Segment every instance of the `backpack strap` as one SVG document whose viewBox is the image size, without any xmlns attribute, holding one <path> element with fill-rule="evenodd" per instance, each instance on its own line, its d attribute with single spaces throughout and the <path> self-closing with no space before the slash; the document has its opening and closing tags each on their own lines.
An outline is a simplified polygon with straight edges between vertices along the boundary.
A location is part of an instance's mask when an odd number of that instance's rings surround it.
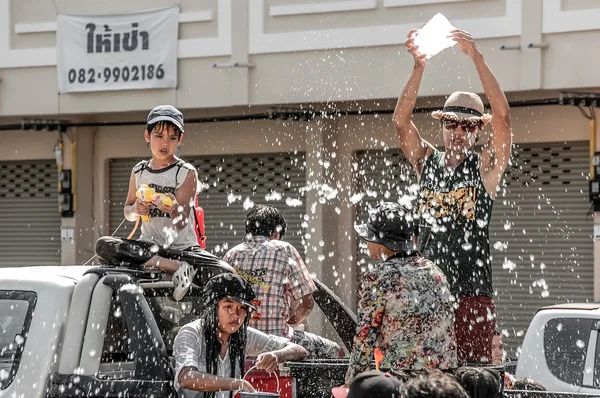
<svg viewBox="0 0 600 398">
<path fill-rule="evenodd" d="M 177 189 L 178 183 L 178 175 L 181 169 L 184 165 L 185 163 L 183 160 L 179 159 L 176 165 L 177 169 L 175 177 L 175 189 Z"/>
</svg>

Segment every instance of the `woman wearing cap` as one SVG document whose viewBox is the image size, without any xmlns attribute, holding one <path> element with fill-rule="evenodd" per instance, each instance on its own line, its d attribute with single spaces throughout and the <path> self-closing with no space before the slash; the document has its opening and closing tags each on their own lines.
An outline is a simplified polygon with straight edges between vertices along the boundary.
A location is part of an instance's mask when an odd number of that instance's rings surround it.
<svg viewBox="0 0 600 398">
<path fill-rule="evenodd" d="M 491 359 L 491 346 L 496 323 L 488 227 L 491 217 L 493 201 L 511 153 L 512 137 L 509 104 L 500 86 L 469 33 L 454 29 L 450 36 L 472 60 L 492 110 L 492 116 L 484 112 L 484 106 L 478 94 L 466 92 L 456 92 L 450 95 L 441 111 L 432 112 L 432 116 L 439 120 L 445 151 L 439 151 L 422 137 L 411 120 L 425 66 L 425 54 L 421 54 L 414 41 L 416 31 L 412 29 L 405 44 L 414 59 L 414 68 L 398 100 L 393 120 L 400 139 L 400 147 L 420 178 L 421 194 L 420 204 L 419 247 L 424 256 L 434 261 L 445 273 L 458 302 L 455 324 L 459 361 L 474 363 L 488 363 Z M 491 121 L 490 137 L 484 142 L 480 154 L 472 150 L 481 136 L 484 128 Z"/>
<path fill-rule="evenodd" d="M 380 369 L 421 369 L 428 368 L 449 369 L 457 367 L 452 304 L 448 284 L 442 271 L 431 262 L 420 255 L 412 241 L 415 223 L 411 210 L 396 203 L 385 202 L 378 205 L 370 215 L 367 223 L 355 227 L 359 236 L 367 242 L 370 258 L 383 261 L 363 274 L 358 307 L 358 325 L 346 379 L 347 386 L 357 374 L 370 368 L 376 347 L 384 354 L 380 364 Z"/>
<path fill-rule="evenodd" d="M 253 289 L 247 281 L 237 274 L 224 273 L 211 278 L 204 287 L 202 300 L 203 306 L 200 319 L 183 326 L 175 338 L 173 351 L 176 363 L 174 386 L 179 393 L 181 389 L 203 392 L 193 396 L 207 398 L 231 398 L 234 391 L 254 392 L 253 388 L 248 381 L 243 380 L 244 362 L 246 356 L 257 356 L 256 368 L 272 371 L 277 370 L 278 364 L 291 360 L 299 360 L 308 356 L 308 352 L 301 346 L 291 343 L 288 339 L 263 333 L 248 326 L 249 310 L 257 310 L 252 301 L 256 298 Z M 192 396 L 186 392 L 186 397 Z"/>
</svg>

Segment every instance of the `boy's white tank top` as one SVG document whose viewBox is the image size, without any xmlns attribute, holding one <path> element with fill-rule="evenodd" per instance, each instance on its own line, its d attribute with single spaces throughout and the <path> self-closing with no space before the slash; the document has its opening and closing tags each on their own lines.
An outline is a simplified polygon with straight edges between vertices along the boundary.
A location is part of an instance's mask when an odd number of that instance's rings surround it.
<svg viewBox="0 0 600 398">
<path fill-rule="evenodd" d="M 188 217 L 188 223 L 183 229 L 179 230 L 173 225 L 171 217 L 157 208 L 153 208 L 150 213 L 150 222 L 141 222 L 141 233 L 140 240 L 158 245 L 162 248 L 169 248 L 179 250 L 187 249 L 192 246 L 198 246 L 197 237 L 194 230 L 194 204 L 192 203 Z M 189 172 L 195 173 L 197 178 L 197 170 L 191 165 L 178 158 L 175 163 L 162 169 L 154 170 L 148 167 L 148 161 L 143 161 L 137 164 L 133 169 L 137 190 L 142 185 L 147 185 L 154 189 L 157 193 L 170 193 L 176 196 L 176 190 L 182 186 Z M 197 190 L 193 198 L 197 195 Z"/>
</svg>

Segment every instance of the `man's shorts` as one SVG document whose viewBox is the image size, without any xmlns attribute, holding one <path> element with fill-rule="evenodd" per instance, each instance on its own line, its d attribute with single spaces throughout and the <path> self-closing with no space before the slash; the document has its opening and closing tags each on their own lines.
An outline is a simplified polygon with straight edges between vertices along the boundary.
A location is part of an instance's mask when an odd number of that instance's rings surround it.
<svg viewBox="0 0 600 398">
<path fill-rule="evenodd" d="M 458 298 L 458 307 L 455 311 L 455 330 L 459 363 L 464 364 L 478 364 L 491 363 L 492 359 L 492 342 L 496 325 L 496 309 L 492 298 L 487 296 L 469 296 Z"/>
</svg>

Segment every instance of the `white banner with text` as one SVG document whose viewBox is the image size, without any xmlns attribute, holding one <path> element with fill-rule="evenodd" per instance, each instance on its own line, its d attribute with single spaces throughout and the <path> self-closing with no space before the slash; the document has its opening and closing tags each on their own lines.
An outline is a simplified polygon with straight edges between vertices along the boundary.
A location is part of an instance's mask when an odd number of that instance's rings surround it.
<svg viewBox="0 0 600 398">
<path fill-rule="evenodd" d="M 78 16 L 61 14 L 57 18 L 57 63 L 58 89 L 60 93 L 94 91 L 158 88 L 172 88 L 177 86 L 177 52 L 179 7 L 120 15 Z"/>
</svg>

